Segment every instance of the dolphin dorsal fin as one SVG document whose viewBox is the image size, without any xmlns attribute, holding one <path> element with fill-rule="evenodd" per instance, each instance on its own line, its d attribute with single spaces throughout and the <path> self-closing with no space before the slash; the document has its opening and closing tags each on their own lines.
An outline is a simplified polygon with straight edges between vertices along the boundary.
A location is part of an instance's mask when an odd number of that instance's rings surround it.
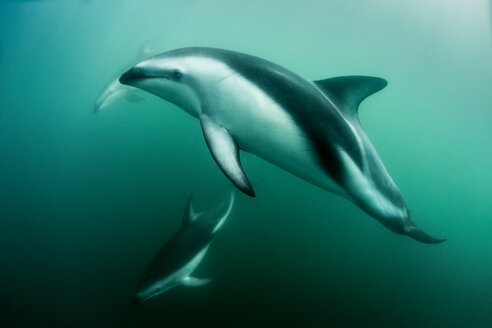
<svg viewBox="0 0 492 328">
<path fill-rule="evenodd" d="M 358 123 L 358 108 L 360 103 L 369 96 L 381 90 L 387 85 L 387 81 L 384 79 L 376 77 L 364 76 L 341 76 L 322 80 L 314 81 L 321 90 L 331 98 L 334 98 L 337 104 L 344 113 L 350 118 L 355 119 Z"/>
<path fill-rule="evenodd" d="M 195 221 L 199 215 L 195 210 L 193 204 L 192 199 L 193 201 L 193 195 L 190 195 L 188 198 L 187 202 L 185 216 L 184 214 L 182 226 L 184 227 Z"/>
</svg>

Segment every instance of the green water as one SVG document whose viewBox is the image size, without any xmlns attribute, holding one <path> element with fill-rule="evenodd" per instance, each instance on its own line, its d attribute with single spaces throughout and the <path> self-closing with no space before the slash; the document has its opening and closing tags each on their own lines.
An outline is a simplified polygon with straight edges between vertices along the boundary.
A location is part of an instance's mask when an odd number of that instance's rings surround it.
<svg viewBox="0 0 492 328">
<path fill-rule="evenodd" d="M 0 1 L 0 326 L 4 327 L 139 327 L 211 326 L 376 327 L 492 327 L 492 96 L 492 49 L 491 4 L 486 0 L 454 1 L 244 1 L 52 1 Z M 212 284 L 199 288 L 177 288 L 138 307 L 130 305 L 138 280 L 155 253 L 179 226 L 188 193 L 195 193 L 199 209 L 213 206 L 231 188 L 207 150 L 198 122 L 176 107 L 150 95 L 140 104 L 122 101 L 94 116 L 92 109 L 99 91 L 115 73 L 131 62 L 146 39 L 160 52 L 184 46 L 211 46 L 244 52 L 268 59 L 313 80 L 349 74 L 381 76 L 389 81 L 388 87 L 361 104 L 361 122 L 412 211 L 415 221 L 432 235 L 449 239 L 442 245 L 427 245 L 392 233 L 348 201 L 313 186 L 254 156 L 244 156 L 244 167 L 257 192 L 256 200 L 240 195 L 231 215 L 195 275 L 214 279 Z"/>
</svg>

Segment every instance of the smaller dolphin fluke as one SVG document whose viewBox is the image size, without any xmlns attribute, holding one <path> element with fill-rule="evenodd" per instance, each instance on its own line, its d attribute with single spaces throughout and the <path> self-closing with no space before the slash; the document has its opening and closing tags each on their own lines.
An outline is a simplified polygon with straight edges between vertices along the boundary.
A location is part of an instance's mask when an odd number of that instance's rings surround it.
<svg viewBox="0 0 492 328">
<path fill-rule="evenodd" d="M 99 113 L 102 109 L 110 106 L 116 102 L 120 99 L 124 99 L 130 102 L 140 102 L 144 100 L 144 97 L 141 96 L 140 92 L 135 92 L 137 89 L 123 85 L 119 82 L 119 78 L 123 70 L 119 71 L 104 87 L 96 100 L 93 110 L 94 113 Z M 138 53 L 134 62 L 139 62 L 148 57 L 153 53 L 153 51 L 149 44 L 151 42 L 146 41 L 141 47 Z"/>
<path fill-rule="evenodd" d="M 406 233 L 407 235 L 416 240 L 425 243 L 432 244 L 441 243 L 447 240 L 448 239 L 441 239 L 435 238 L 429 235 L 424 231 L 421 229 L 417 227 L 409 229 Z"/>
</svg>

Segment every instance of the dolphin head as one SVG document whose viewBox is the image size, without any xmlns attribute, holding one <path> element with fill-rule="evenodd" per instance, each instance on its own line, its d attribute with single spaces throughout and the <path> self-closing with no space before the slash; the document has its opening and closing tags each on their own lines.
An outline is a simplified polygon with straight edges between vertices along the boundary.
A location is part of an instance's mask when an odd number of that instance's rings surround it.
<svg viewBox="0 0 492 328">
<path fill-rule="evenodd" d="M 162 292 L 160 287 L 154 286 L 155 287 L 139 290 L 138 289 L 132 302 L 134 305 L 138 305 L 151 298 L 158 295 Z"/>
<path fill-rule="evenodd" d="M 178 106 L 194 116 L 197 116 L 204 101 L 204 96 L 205 92 L 210 93 L 208 87 L 219 81 L 232 72 L 225 65 L 214 59 L 209 54 L 210 51 L 203 48 L 183 48 L 160 54 L 140 62 L 122 75 L 119 79 L 120 83 L 136 87 L 158 96 Z"/>
<path fill-rule="evenodd" d="M 154 281 L 146 276 L 144 276 L 138 285 L 135 295 L 132 302 L 135 305 L 141 304 L 151 298 L 163 293 L 175 285 L 165 281 Z"/>
<path fill-rule="evenodd" d="M 185 66 L 183 61 L 179 58 L 170 56 L 157 56 L 141 62 L 123 74 L 119 79 L 120 83 L 139 88 L 164 99 L 180 107 L 190 113 L 195 113 L 198 107 L 198 103 L 196 94 L 191 86 L 189 73 Z"/>
</svg>

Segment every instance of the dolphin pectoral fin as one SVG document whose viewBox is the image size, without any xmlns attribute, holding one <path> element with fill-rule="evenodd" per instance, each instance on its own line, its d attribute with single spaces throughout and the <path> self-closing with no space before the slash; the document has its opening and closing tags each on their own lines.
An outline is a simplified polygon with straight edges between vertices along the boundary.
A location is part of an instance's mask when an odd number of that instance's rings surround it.
<svg viewBox="0 0 492 328">
<path fill-rule="evenodd" d="M 227 129 L 226 129 L 205 115 L 200 115 L 200 121 L 202 126 L 204 137 L 214 159 L 223 172 L 238 189 L 250 196 L 255 197 L 255 193 L 252 186 L 243 170 L 240 160 L 239 147 Z"/>
<path fill-rule="evenodd" d="M 421 229 L 417 227 L 412 227 L 405 232 L 405 233 L 412 238 L 418 241 L 425 243 L 432 244 L 441 243 L 447 240 L 448 239 L 441 239 L 435 238 L 429 235 Z"/>
<path fill-rule="evenodd" d="M 182 284 L 185 286 L 192 287 L 197 287 L 202 286 L 211 282 L 211 279 L 197 278 L 189 276 L 182 280 Z"/>
</svg>

